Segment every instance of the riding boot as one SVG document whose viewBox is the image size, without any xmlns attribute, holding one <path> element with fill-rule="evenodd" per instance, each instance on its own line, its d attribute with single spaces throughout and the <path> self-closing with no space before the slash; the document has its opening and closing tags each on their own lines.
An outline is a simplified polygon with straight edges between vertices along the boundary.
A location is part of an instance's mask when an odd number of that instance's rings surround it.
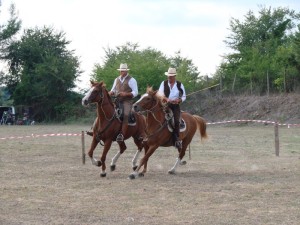
<svg viewBox="0 0 300 225">
<path fill-rule="evenodd" d="M 86 131 L 86 134 L 90 136 L 93 136 L 93 131 Z"/>
<path fill-rule="evenodd" d="M 183 148 L 182 147 L 182 142 L 179 137 L 180 137 L 179 134 L 179 122 L 177 123 L 175 123 L 174 135 L 175 143 L 175 147 L 179 149 Z"/>
<path fill-rule="evenodd" d="M 119 133 L 116 139 L 117 142 L 123 142 L 124 141 L 124 137 L 122 133 Z"/>
<path fill-rule="evenodd" d="M 126 122 L 122 124 L 122 129 L 121 134 L 120 132 L 116 139 L 117 142 L 124 142 L 124 135 L 126 135 L 128 126 L 128 122 L 127 124 Z"/>
<path fill-rule="evenodd" d="M 179 135 L 178 137 L 175 133 L 175 147 L 179 149 L 183 148 L 182 147 L 182 142 L 179 137 Z"/>
</svg>

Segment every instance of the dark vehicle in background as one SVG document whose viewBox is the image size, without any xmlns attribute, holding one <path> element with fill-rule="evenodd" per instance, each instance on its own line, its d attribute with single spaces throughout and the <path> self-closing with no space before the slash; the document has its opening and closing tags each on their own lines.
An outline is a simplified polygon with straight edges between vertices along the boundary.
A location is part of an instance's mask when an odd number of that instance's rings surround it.
<svg viewBox="0 0 300 225">
<path fill-rule="evenodd" d="M 11 106 L 0 106 L 0 124 L 3 125 L 14 125 L 16 122 L 16 120 L 15 107 Z"/>
</svg>

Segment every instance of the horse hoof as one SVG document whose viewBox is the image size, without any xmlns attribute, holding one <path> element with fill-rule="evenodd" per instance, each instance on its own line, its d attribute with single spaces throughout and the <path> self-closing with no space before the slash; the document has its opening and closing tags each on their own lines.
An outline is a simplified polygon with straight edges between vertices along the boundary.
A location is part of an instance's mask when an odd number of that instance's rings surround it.
<svg viewBox="0 0 300 225">
<path fill-rule="evenodd" d="M 135 179 L 135 175 L 134 174 L 130 174 L 128 178 L 132 180 Z"/>
<path fill-rule="evenodd" d="M 92 165 L 98 166 L 96 167 L 100 167 L 102 165 L 101 161 L 96 160 L 92 158 L 91 157 Z"/>
<path fill-rule="evenodd" d="M 175 171 L 171 171 L 171 170 L 167 172 L 171 175 L 175 175 Z"/>
<path fill-rule="evenodd" d="M 144 177 L 144 173 L 139 173 L 139 177 Z"/>
<path fill-rule="evenodd" d="M 186 165 L 188 163 L 185 161 L 183 161 L 179 164 L 182 165 Z"/>
<path fill-rule="evenodd" d="M 116 167 L 116 165 L 111 165 L 110 167 L 111 171 L 115 171 Z"/>
<path fill-rule="evenodd" d="M 100 177 L 106 177 L 106 173 L 102 173 L 101 172 Z"/>
<path fill-rule="evenodd" d="M 134 172 L 137 168 L 137 166 L 135 166 L 133 167 L 132 168 Z"/>
</svg>

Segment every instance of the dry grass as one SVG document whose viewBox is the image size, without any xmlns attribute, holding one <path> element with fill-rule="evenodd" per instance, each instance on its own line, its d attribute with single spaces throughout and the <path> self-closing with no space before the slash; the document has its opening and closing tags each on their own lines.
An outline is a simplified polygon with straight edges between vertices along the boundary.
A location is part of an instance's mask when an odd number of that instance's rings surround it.
<svg viewBox="0 0 300 225">
<path fill-rule="evenodd" d="M 300 135 L 299 128 L 280 128 L 280 157 L 275 157 L 274 142 L 274 132 L 272 127 L 227 127 L 209 126 L 208 131 L 210 139 L 202 144 L 196 136 L 191 145 L 191 160 L 186 156 L 188 164 L 179 168 L 176 175 L 168 175 L 167 171 L 174 165 L 177 154 L 175 148 L 159 148 L 149 160 L 149 170 L 144 178 L 133 180 L 126 179 L 131 172 L 131 160 L 135 152 L 135 146 L 129 141 L 128 148 L 119 160 L 116 171 L 108 173 L 106 178 L 100 178 L 100 169 L 91 165 L 89 160 L 84 166 L 81 162 L 81 137 L 48 137 L 0 140 L 0 224 L 10 225 L 17 224 L 168 224 L 271 224 L 299 224 L 300 218 Z M 90 126 L 77 126 L 0 126 L 0 137 L 53 133 L 79 133 Z M 108 156 L 108 164 L 117 150 L 115 143 Z M 86 148 L 89 148 L 90 137 L 86 137 Z M 100 148 L 96 148 L 96 156 L 100 154 Z"/>
</svg>

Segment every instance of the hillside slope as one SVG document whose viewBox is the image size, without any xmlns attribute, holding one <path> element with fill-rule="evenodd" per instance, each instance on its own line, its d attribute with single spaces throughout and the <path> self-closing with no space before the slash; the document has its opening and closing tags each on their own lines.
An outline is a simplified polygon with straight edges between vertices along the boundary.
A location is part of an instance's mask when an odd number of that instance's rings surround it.
<svg viewBox="0 0 300 225">
<path fill-rule="evenodd" d="M 191 112 L 191 113 L 200 115 L 210 122 L 228 120 L 245 119 L 277 121 L 281 123 L 295 123 L 300 124 L 300 94 L 287 94 L 264 96 L 243 96 L 221 97 L 216 97 L 206 96 L 202 95 L 192 96 L 182 108 L 187 111 Z"/>
</svg>

